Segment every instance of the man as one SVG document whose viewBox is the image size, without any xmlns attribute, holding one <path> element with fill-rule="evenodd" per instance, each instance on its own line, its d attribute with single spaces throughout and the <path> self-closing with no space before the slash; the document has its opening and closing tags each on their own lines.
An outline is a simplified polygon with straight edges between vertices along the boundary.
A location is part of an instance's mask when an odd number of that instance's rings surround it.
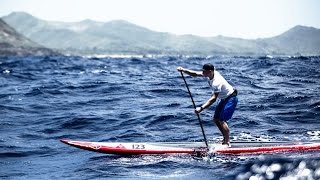
<svg viewBox="0 0 320 180">
<path fill-rule="evenodd" d="M 220 101 L 216 108 L 214 116 L 214 121 L 217 126 L 221 132 L 224 138 L 222 144 L 230 147 L 230 133 L 229 128 L 227 122 L 232 116 L 235 110 L 238 101 L 237 94 L 237 90 L 232 87 L 221 75 L 218 71 L 217 72 L 212 64 L 204 64 L 202 70 L 203 71 L 195 71 L 183 68 L 184 67 L 178 67 L 177 70 L 185 73 L 191 76 L 207 77 L 210 86 L 212 90 L 212 96 L 201 106 L 196 108 L 195 111 L 197 113 L 201 113 L 205 109 L 210 107 L 219 97 Z"/>
</svg>

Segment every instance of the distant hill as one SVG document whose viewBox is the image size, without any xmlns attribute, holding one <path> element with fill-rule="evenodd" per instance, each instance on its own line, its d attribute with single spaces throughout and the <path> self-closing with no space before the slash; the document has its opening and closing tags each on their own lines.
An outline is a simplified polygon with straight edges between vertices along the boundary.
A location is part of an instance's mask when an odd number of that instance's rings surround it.
<svg viewBox="0 0 320 180">
<path fill-rule="evenodd" d="M 18 33 L 11 27 L 1 19 L 0 20 L 0 55 L 45 55 L 58 54 L 51 50 L 39 45 L 24 37 Z"/>
<path fill-rule="evenodd" d="M 263 39 L 256 41 L 260 44 L 265 45 L 265 48 L 272 52 L 272 51 L 282 54 L 292 54 L 315 55 L 320 55 L 320 30 L 312 27 L 300 26 L 296 26 L 291 29 L 277 36 L 270 38 Z"/>
<path fill-rule="evenodd" d="M 187 54 L 210 55 L 220 54 L 227 55 L 320 55 L 320 30 L 315 28 L 302 26 L 297 26 L 278 36 L 267 38 L 252 40 L 220 36 L 212 37 L 202 37 L 191 35 L 176 35 L 162 32 L 158 32 L 121 20 L 111 21 L 106 23 L 87 20 L 71 23 L 46 21 L 36 18 L 29 14 L 22 12 L 16 12 L 2 18 L 20 33 L 32 40 L 44 46 L 58 50 L 65 53 L 78 54 L 112 54 L 116 53 L 133 54 Z"/>
</svg>

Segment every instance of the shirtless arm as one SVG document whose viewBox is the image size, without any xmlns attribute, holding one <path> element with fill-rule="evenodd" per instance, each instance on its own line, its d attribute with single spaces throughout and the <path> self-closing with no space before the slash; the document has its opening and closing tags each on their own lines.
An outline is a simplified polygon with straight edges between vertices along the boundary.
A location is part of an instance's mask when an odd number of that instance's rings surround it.
<svg viewBox="0 0 320 180">
<path fill-rule="evenodd" d="M 177 68 L 178 71 L 183 72 L 189 75 L 194 77 L 199 76 L 203 76 L 203 75 L 202 71 L 196 71 L 183 68 L 180 66 Z"/>
<path fill-rule="evenodd" d="M 195 109 L 195 112 L 198 113 L 199 113 L 205 109 L 209 107 L 216 101 L 219 94 L 220 93 L 214 93 L 207 102 L 202 105 L 202 106 Z"/>
</svg>

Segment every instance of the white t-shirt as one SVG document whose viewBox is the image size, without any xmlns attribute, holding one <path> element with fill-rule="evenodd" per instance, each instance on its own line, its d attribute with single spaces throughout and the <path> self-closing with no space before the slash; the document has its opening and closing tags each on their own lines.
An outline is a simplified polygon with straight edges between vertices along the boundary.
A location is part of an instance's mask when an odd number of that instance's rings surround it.
<svg viewBox="0 0 320 180">
<path fill-rule="evenodd" d="M 219 93 L 218 98 L 223 99 L 227 98 L 228 96 L 232 94 L 234 90 L 232 86 L 224 79 L 218 71 L 214 71 L 214 77 L 211 81 L 208 77 L 208 82 L 212 90 L 212 93 Z"/>
</svg>

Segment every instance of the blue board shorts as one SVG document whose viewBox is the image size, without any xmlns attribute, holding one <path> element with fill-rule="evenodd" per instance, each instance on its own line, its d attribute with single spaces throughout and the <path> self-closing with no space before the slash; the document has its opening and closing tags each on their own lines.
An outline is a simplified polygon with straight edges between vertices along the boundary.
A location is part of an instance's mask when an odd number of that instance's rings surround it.
<svg viewBox="0 0 320 180">
<path fill-rule="evenodd" d="M 232 97 L 229 97 L 225 99 L 221 99 L 219 103 L 216 108 L 214 116 L 215 119 L 220 119 L 222 121 L 228 121 L 232 116 L 235 110 L 236 106 L 238 102 L 238 97 L 236 96 Z"/>
</svg>

